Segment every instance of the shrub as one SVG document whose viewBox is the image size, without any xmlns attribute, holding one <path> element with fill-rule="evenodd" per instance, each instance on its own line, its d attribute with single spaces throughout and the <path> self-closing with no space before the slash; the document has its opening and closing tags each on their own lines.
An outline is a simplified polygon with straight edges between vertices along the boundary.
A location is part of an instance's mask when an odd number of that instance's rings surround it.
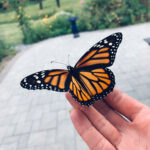
<svg viewBox="0 0 150 150">
<path fill-rule="evenodd" d="M 9 4 L 6 0 L 2 0 L 1 2 L 0 0 L 0 10 L 7 10 L 9 5 Z"/>
<path fill-rule="evenodd" d="M 7 56 L 7 52 L 1 49 L 0 50 L 0 62 L 1 62 L 3 58 Z"/>
<path fill-rule="evenodd" d="M 144 18 L 145 15 L 147 15 L 147 6 L 144 6 L 144 5 L 141 0 L 129 0 L 131 1 L 124 0 L 126 1 L 122 1 L 122 6 L 117 10 L 116 11 L 116 12 L 120 17 L 121 18 L 119 24 L 120 25 L 127 25 L 131 24 L 140 23 L 146 21 L 147 19 L 146 17 Z"/>
<path fill-rule="evenodd" d="M 53 21 L 49 24 L 51 26 L 50 30 L 50 34 L 53 36 L 63 35 L 71 32 L 71 26 L 69 22 L 67 20 L 68 16 L 62 15 L 60 16 L 59 16 Z"/>
<path fill-rule="evenodd" d="M 80 21 L 83 22 L 84 19 L 84 25 L 81 23 L 79 23 L 80 25 L 80 29 L 83 30 L 87 29 L 90 30 L 101 29 L 106 28 L 110 28 L 132 24 L 143 22 L 149 20 L 148 17 L 150 9 L 144 2 L 144 0 L 108 0 L 110 1 L 102 0 L 91 0 L 93 1 L 88 0 L 85 4 L 83 11 L 83 12 L 87 15 L 79 14 L 81 18 Z"/>
<path fill-rule="evenodd" d="M 71 33 L 71 26 L 69 22 L 67 21 L 67 17 L 69 16 L 62 15 L 57 17 L 53 20 L 54 21 L 48 22 L 43 20 L 43 24 L 42 22 L 33 27 L 32 26 L 33 33 L 33 37 L 32 42 L 36 42 L 46 39 L 50 37 L 54 37 L 59 35 L 63 35 L 69 33 Z"/>
<path fill-rule="evenodd" d="M 7 56 L 6 46 L 5 45 L 4 41 L 0 40 L 0 61 L 1 61 L 3 57 Z"/>
<path fill-rule="evenodd" d="M 28 44 L 32 42 L 33 34 L 34 34 L 33 31 L 30 26 L 31 26 L 28 20 L 27 16 L 25 16 L 24 11 L 22 5 L 21 5 L 17 7 L 16 10 L 18 21 L 24 37 L 23 38 L 23 43 Z"/>
<path fill-rule="evenodd" d="M 10 49 L 8 44 L 7 46 L 6 43 L 2 40 L 0 38 L 0 63 L 4 57 L 8 56 L 12 56 L 16 54 L 17 53 L 14 49 Z"/>
<path fill-rule="evenodd" d="M 93 1 L 88 1 L 85 6 L 84 9 L 85 13 L 86 11 L 87 16 L 87 20 L 90 24 L 92 29 L 97 29 L 109 27 L 110 23 L 111 22 L 115 22 L 117 19 L 116 13 L 115 15 L 114 12 L 115 8 L 116 10 L 117 5 L 119 2 L 118 3 L 114 1 L 113 2 L 110 0 L 111 1 L 101 0 L 91 0 Z"/>
<path fill-rule="evenodd" d="M 88 14 L 81 13 L 77 15 L 80 16 L 77 21 L 77 26 L 79 31 L 88 31 L 93 29 L 91 23 L 89 21 L 90 17 L 88 16 L 86 15 Z"/>
<path fill-rule="evenodd" d="M 45 24 L 39 23 L 41 24 L 39 24 L 33 28 L 34 34 L 32 41 L 33 42 L 37 42 L 48 38 L 49 36 L 49 34 Z"/>
<path fill-rule="evenodd" d="M 20 27 L 23 34 L 23 43 L 27 44 L 30 43 L 31 43 L 31 41 L 33 33 L 32 28 L 31 30 L 27 15 L 24 14 L 24 8 L 23 10 L 26 1 L 24 0 L 21 1 L 17 0 L 8 0 L 10 4 L 11 8 L 13 8 L 16 12 L 18 22 Z"/>
</svg>

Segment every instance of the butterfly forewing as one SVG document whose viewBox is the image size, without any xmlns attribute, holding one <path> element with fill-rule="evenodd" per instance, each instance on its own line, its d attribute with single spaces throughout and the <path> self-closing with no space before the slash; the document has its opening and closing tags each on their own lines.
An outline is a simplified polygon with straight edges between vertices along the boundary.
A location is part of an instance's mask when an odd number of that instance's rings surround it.
<svg viewBox="0 0 150 150">
<path fill-rule="evenodd" d="M 24 78 L 21 82 L 21 86 L 25 88 L 34 90 L 37 89 L 45 89 L 57 91 L 62 92 L 68 91 L 70 80 L 70 76 L 68 70 L 63 70 L 58 69 L 54 70 L 44 70 L 40 72 L 35 73 Z"/>
<path fill-rule="evenodd" d="M 122 40 L 122 34 L 120 33 L 116 33 L 109 36 L 101 41 L 97 43 L 92 47 L 90 49 L 87 53 L 85 53 L 77 63 L 75 66 L 75 68 L 80 68 L 80 69 L 84 68 L 88 68 L 92 67 L 96 68 L 103 67 L 101 68 L 107 67 L 112 65 L 115 59 L 115 54 L 116 56 L 117 49 Z"/>
<path fill-rule="evenodd" d="M 90 71 L 83 71 L 79 72 L 79 79 L 76 79 L 76 78 L 72 76 L 72 78 L 70 86 L 69 85 L 70 92 L 75 99 L 79 102 L 84 105 L 91 105 L 96 100 L 101 99 L 103 98 L 113 90 L 115 83 L 115 78 L 113 74 L 109 69 L 105 68 L 105 69 L 100 68 L 98 69 L 94 69 Z"/>
</svg>

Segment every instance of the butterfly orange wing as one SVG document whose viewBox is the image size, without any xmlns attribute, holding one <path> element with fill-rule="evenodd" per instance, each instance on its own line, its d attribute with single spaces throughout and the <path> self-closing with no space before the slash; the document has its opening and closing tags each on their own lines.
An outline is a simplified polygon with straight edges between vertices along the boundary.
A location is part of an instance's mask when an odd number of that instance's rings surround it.
<svg viewBox="0 0 150 150">
<path fill-rule="evenodd" d="M 75 67 L 76 68 L 82 69 L 83 68 L 88 68 L 92 67 L 97 68 L 104 68 L 112 65 L 115 59 L 115 54 L 116 56 L 117 49 L 122 40 L 122 33 L 116 33 L 107 37 L 101 41 L 95 44 L 88 52 L 84 54 L 76 64 Z"/>
<path fill-rule="evenodd" d="M 106 69 L 94 69 L 90 71 L 81 71 L 79 74 L 79 79 L 77 79 L 73 76 L 69 87 L 69 91 L 75 99 L 83 105 L 91 105 L 96 100 L 98 100 L 103 98 L 109 93 L 113 90 L 115 83 L 115 78 L 113 74 L 109 69 L 105 68 Z"/>
<path fill-rule="evenodd" d="M 23 88 L 32 89 L 32 90 L 39 89 L 45 89 L 57 91 L 62 92 L 68 91 L 69 86 L 70 82 L 70 76 L 68 70 L 64 70 L 57 69 L 53 70 L 44 70 L 30 75 L 24 78 L 21 82 L 22 83 L 20 83 Z"/>
</svg>

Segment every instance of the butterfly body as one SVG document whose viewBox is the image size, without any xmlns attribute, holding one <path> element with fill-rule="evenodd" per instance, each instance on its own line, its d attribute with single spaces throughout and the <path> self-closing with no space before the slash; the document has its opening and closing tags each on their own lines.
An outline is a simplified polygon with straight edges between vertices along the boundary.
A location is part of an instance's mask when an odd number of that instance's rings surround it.
<svg viewBox="0 0 150 150">
<path fill-rule="evenodd" d="M 101 41 L 97 43 L 88 51 L 81 57 L 74 67 L 68 65 L 66 70 L 61 69 L 45 70 L 32 74 L 24 78 L 21 82 L 21 86 L 27 89 L 33 89 L 31 90 L 39 89 L 43 89 L 52 90 L 60 92 L 64 92 L 68 91 L 71 93 L 75 100 L 77 100 L 80 104 L 89 106 L 89 105 L 93 104 L 95 100 L 98 100 L 103 98 L 112 91 L 115 85 L 115 77 L 111 70 L 110 70 L 106 67 L 108 67 L 112 65 L 114 61 L 117 49 L 122 39 L 122 34 L 120 33 L 116 33 L 107 37 Z"/>
<path fill-rule="evenodd" d="M 69 70 L 70 75 L 76 75 L 78 71 L 78 70 L 71 66 L 67 66 L 68 72 Z"/>
</svg>

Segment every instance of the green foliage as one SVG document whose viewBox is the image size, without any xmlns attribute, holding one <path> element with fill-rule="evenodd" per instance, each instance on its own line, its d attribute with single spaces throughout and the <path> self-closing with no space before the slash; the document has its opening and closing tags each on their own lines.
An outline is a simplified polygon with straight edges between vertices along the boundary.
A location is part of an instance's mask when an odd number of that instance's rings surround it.
<svg viewBox="0 0 150 150">
<path fill-rule="evenodd" d="M 53 20 L 53 21 L 49 23 L 50 22 L 46 22 L 42 23 L 42 22 L 38 24 L 34 27 L 32 27 L 33 35 L 31 39 L 30 37 L 30 43 L 36 42 L 46 39 L 50 37 L 54 37 L 59 35 L 63 35 L 69 33 L 71 33 L 71 26 L 69 22 L 67 21 L 67 17 L 69 16 L 62 15 L 57 17 Z"/>
<path fill-rule="evenodd" d="M 25 16 L 23 6 L 24 8 L 25 1 L 23 0 L 22 1 L 18 0 L 10 0 L 10 3 L 11 7 L 15 9 L 17 15 L 17 19 L 22 32 L 24 37 L 23 38 L 23 43 L 27 44 L 30 43 L 30 38 L 32 38 L 33 34 L 33 32 L 31 28 L 30 29 L 30 25 L 28 21 L 28 18 Z"/>
<path fill-rule="evenodd" d="M 67 20 L 68 16 L 64 16 L 60 15 L 62 16 L 58 16 L 55 20 L 50 23 L 50 24 L 52 27 L 50 31 L 51 35 L 54 36 L 63 35 L 71 32 L 71 26 L 69 22 Z"/>
<path fill-rule="evenodd" d="M 6 45 L 3 40 L 0 39 L 0 49 L 6 49 Z"/>
<path fill-rule="evenodd" d="M 17 52 L 14 50 L 9 48 L 11 47 L 5 43 L 1 38 L 0 41 L 0 63 L 4 57 L 9 56 L 14 56 Z"/>
<path fill-rule="evenodd" d="M 112 0 L 108 1 L 104 0 L 91 0 L 93 1 L 88 1 L 85 6 L 84 8 L 84 12 L 85 11 L 87 15 L 86 14 L 87 18 L 87 22 L 89 22 L 91 26 L 92 29 L 97 29 L 109 27 L 110 23 L 110 22 L 114 22 L 117 21 L 118 17 L 114 12 L 115 8 L 116 10 L 117 4 L 115 1 L 113 4 Z"/>
<path fill-rule="evenodd" d="M 56 4 L 56 0 L 43 0 L 43 10 L 39 10 L 39 5 L 38 0 L 0 0 L 0 2 L 3 1 L 7 4 L 8 1 L 10 5 L 7 5 L 7 9 L 3 10 L 0 16 L 0 34 L 6 42 L 12 45 L 20 44 L 23 40 L 24 43 L 32 43 L 37 42 L 41 40 L 60 35 L 65 35 L 63 34 L 71 33 L 71 26 L 67 19 L 69 17 L 64 15 L 58 16 L 53 20 L 50 20 L 51 17 L 55 16 L 56 13 L 62 11 L 70 12 L 74 16 L 78 16 L 77 24 L 79 31 L 89 31 L 99 29 L 113 28 L 115 27 L 128 25 L 148 21 L 150 21 L 150 0 L 108 0 L 110 1 L 104 0 L 84 0 L 84 3 L 81 5 L 79 1 L 65 0 L 61 1 L 61 7 L 57 8 Z M 46 19 L 49 21 L 44 21 Z"/>
<path fill-rule="evenodd" d="M 144 1 L 140 0 L 129 0 L 131 1 L 124 0 L 126 1 L 122 1 L 122 5 L 117 11 L 116 9 L 116 13 L 120 16 L 120 20 L 119 25 L 127 25 L 132 24 L 139 23 L 143 22 L 147 20 L 147 17 L 143 17 L 147 15 L 147 7 L 149 6 L 147 6 L 142 3 Z"/>
<path fill-rule="evenodd" d="M 88 14 L 80 13 L 77 15 L 80 16 L 77 21 L 76 23 L 77 23 L 78 30 L 81 31 L 87 31 L 92 30 L 92 26 L 90 22 L 87 20 L 90 20 L 90 17 L 88 16 L 86 15 Z"/>
<path fill-rule="evenodd" d="M 108 0 L 110 1 L 102 0 L 91 0 L 93 1 L 88 0 L 84 8 L 84 11 L 82 12 L 86 13 L 86 17 L 84 14 L 84 19 L 84 20 L 88 20 L 84 23 L 87 24 L 83 26 L 87 27 L 85 28 L 90 30 L 91 28 L 95 30 L 96 29 L 113 28 L 118 26 L 122 26 L 131 24 L 140 23 L 145 21 L 148 20 L 148 14 L 149 8 L 146 4 L 145 6 L 142 0 Z M 83 16 L 83 15 L 79 15 L 82 16 Z"/>
<path fill-rule="evenodd" d="M 3 57 L 7 56 L 6 45 L 4 42 L 5 41 L 0 40 L 0 61 L 1 61 Z"/>
<path fill-rule="evenodd" d="M 9 3 L 5 0 L 0 0 L 0 11 L 5 10 L 7 10 L 9 6 Z"/>
<path fill-rule="evenodd" d="M 6 50 L 4 50 L 0 49 L 0 62 L 1 62 L 3 58 L 7 56 L 7 54 Z"/>
<path fill-rule="evenodd" d="M 43 0 L 43 9 L 41 10 L 39 10 L 39 3 L 37 1 L 39 0 L 19 0 L 25 2 L 24 5 L 24 11 L 26 15 L 30 16 L 30 20 L 31 19 L 37 20 L 42 18 L 46 15 L 48 14 L 50 16 L 54 14 L 59 11 L 78 12 L 79 9 L 80 11 L 80 6 L 81 6 L 78 0 L 77 1 L 67 0 L 60 1 L 61 3 L 61 7 L 57 9 L 56 0 Z M 10 3 L 9 5 L 9 9 L 5 10 L 0 10 L 3 13 L 0 13 L 0 24 L 5 23 L 12 23 L 17 21 L 17 20 L 15 16 L 14 7 L 13 9 Z M 12 2 L 15 0 L 0 0 L 1 1 L 8 1 Z"/>
</svg>

